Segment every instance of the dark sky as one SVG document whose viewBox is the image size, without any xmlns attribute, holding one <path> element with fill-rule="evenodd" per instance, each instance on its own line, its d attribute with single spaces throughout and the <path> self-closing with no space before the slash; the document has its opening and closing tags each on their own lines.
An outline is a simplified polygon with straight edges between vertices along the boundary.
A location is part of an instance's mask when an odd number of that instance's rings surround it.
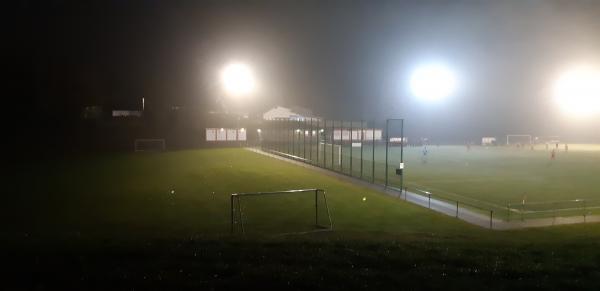
<svg viewBox="0 0 600 291">
<path fill-rule="evenodd" d="M 253 66 L 262 88 L 252 102 L 260 108 L 275 105 L 298 105 L 313 109 L 316 114 L 329 118 L 366 119 L 389 117 L 406 117 L 409 132 L 429 136 L 466 138 L 511 133 L 525 133 L 570 136 L 584 140 L 599 137 L 598 118 L 574 121 L 561 115 L 552 102 L 549 88 L 559 72 L 572 62 L 598 62 L 600 58 L 600 1 L 526 1 L 143 1 L 66 1 L 20 2 L 15 9 L 16 39 L 21 76 L 28 80 L 23 85 L 27 104 L 47 113 L 69 114 L 84 105 L 98 104 L 122 108 L 136 108 L 142 96 L 155 106 L 179 105 L 212 109 L 219 94 L 218 71 L 228 61 L 241 60 Z M 438 104 L 427 104 L 409 95 L 407 80 L 412 68 L 431 59 L 446 62 L 461 75 L 461 87 L 452 97 Z"/>
</svg>

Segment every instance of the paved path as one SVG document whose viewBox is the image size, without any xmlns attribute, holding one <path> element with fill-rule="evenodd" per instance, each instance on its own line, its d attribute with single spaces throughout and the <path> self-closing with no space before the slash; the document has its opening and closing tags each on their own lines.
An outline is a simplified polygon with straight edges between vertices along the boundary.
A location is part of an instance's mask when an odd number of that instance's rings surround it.
<svg viewBox="0 0 600 291">
<path fill-rule="evenodd" d="M 286 157 L 266 152 L 259 149 L 251 148 L 246 148 L 247 150 L 314 170 L 321 173 L 361 186 L 378 191 L 397 198 L 456 218 L 478 226 L 500 230 L 515 229 L 535 227 L 541 227 L 591 222 L 600 222 L 600 216 L 596 215 L 592 216 L 562 217 L 551 218 L 531 219 L 520 221 L 508 221 L 497 219 L 481 213 L 455 204 L 407 191 L 401 192 L 381 185 L 375 184 L 353 177 L 333 171 L 308 164 L 304 159 L 292 156 Z"/>
</svg>

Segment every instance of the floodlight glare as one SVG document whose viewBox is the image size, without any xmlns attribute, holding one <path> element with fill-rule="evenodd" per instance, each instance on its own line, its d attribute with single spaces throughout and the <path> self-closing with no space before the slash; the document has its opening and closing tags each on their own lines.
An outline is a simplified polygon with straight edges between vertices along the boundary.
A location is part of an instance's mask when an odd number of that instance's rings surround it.
<svg viewBox="0 0 600 291">
<path fill-rule="evenodd" d="M 412 92 L 416 97 L 431 101 L 434 101 L 442 99 L 450 95 L 456 90 L 457 84 L 457 79 L 453 71 L 441 64 L 426 64 L 418 67 L 412 74 L 410 80 L 410 87 Z"/>
<path fill-rule="evenodd" d="M 232 96 L 236 97 L 250 94 L 255 90 L 256 84 L 253 73 L 249 66 L 241 63 L 231 63 L 224 68 L 221 73 L 221 80 L 223 85 L 226 92 Z"/>
<path fill-rule="evenodd" d="M 587 116 L 600 113 L 600 69 L 596 69 L 589 67 L 577 67 L 563 73 L 556 82 L 554 88 L 555 99 L 557 103 L 566 113 L 576 116 Z"/>
</svg>

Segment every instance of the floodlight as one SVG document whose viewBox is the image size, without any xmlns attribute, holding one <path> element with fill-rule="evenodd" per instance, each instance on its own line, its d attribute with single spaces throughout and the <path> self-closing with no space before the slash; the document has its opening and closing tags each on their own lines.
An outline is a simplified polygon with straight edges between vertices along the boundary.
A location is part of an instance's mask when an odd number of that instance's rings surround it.
<svg viewBox="0 0 600 291">
<path fill-rule="evenodd" d="M 596 113 L 600 113 L 600 70 L 586 66 L 581 66 L 569 70 L 563 73 L 558 79 L 554 87 L 554 92 L 556 103 L 567 113 L 576 116 L 588 116 Z"/>
<path fill-rule="evenodd" d="M 419 98 L 430 101 L 434 101 L 442 99 L 452 94 L 456 90 L 457 84 L 457 78 L 454 72 L 444 65 L 436 63 L 432 63 L 419 66 L 412 74 L 410 80 L 410 87 L 413 95 Z"/>
<path fill-rule="evenodd" d="M 223 85 L 226 92 L 233 97 L 237 97 L 250 94 L 255 90 L 256 84 L 253 73 L 249 66 L 242 63 L 231 63 L 224 68 L 221 73 L 221 80 Z"/>
<path fill-rule="evenodd" d="M 258 131 L 256 132 L 261 133 L 261 129 L 260 128 L 256 130 Z"/>
</svg>

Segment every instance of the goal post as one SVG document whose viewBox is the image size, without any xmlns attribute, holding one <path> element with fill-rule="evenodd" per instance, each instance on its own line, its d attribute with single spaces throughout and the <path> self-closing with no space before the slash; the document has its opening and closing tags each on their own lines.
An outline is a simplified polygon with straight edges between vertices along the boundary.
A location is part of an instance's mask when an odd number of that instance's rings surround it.
<svg viewBox="0 0 600 291">
<path fill-rule="evenodd" d="M 527 134 L 508 134 L 506 137 L 506 145 L 518 144 L 525 145 L 530 145 L 533 143 L 532 138 L 532 136 Z"/>
<path fill-rule="evenodd" d="M 165 139 L 152 139 L 144 138 L 142 139 L 135 139 L 134 142 L 134 150 L 135 152 L 156 151 L 164 151 L 166 148 L 166 144 Z"/>
<path fill-rule="evenodd" d="M 334 144 L 328 143 L 319 142 L 319 147 L 325 150 L 325 154 L 324 156 L 329 158 L 333 156 L 334 164 L 338 166 L 342 165 L 341 164 L 342 158 L 342 145 L 338 144 Z"/>
<path fill-rule="evenodd" d="M 239 193 L 233 193 L 230 197 L 230 214 L 231 232 L 232 234 L 238 231 L 242 233 L 246 233 L 246 226 L 247 218 L 244 210 L 247 208 L 242 206 L 243 200 L 250 198 L 257 198 L 270 196 L 273 197 L 282 197 L 303 194 L 308 196 L 310 195 L 314 195 L 314 229 L 312 231 L 333 230 L 333 224 L 329 208 L 327 202 L 326 194 L 325 190 L 316 188 L 314 189 L 307 189 L 289 190 L 269 192 Z M 283 203 L 276 206 L 281 210 L 287 211 L 292 207 L 299 207 L 290 200 L 283 200 L 283 202 L 288 202 L 293 205 L 284 205 Z M 279 217 L 269 219 L 269 221 L 277 221 L 276 218 L 280 218 L 280 222 L 285 224 L 285 221 Z M 321 210 L 325 216 L 324 218 L 319 215 Z M 256 209 L 254 210 L 264 212 L 264 209 Z M 322 219 L 325 219 L 325 224 L 320 223 Z M 255 205 L 260 207 L 261 203 Z M 312 200 L 313 198 L 307 198 Z"/>
</svg>

